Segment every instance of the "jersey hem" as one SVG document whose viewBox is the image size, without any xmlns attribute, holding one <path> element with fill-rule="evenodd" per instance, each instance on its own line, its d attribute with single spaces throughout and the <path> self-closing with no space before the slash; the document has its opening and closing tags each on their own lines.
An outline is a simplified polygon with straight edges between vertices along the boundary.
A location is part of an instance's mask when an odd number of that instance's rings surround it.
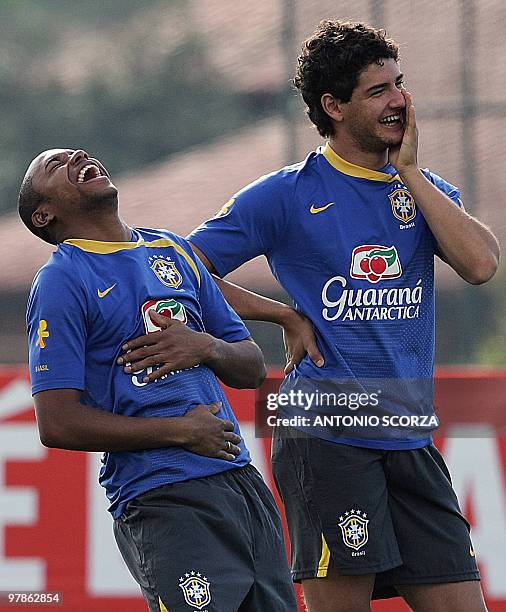
<svg viewBox="0 0 506 612">
<path fill-rule="evenodd" d="M 428 446 L 433 443 L 432 436 L 414 440 L 393 441 L 370 439 L 372 440 L 349 438 L 330 438 L 308 434 L 304 428 L 293 427 L 299 431 L 302 431 L 311 437 L 321 439 L 333 443 L 364 448 L 367 448 L 379 450 L 409 450 L 421 448 Z"/>
<path fill-rule="evenodd" d="M 137 491 L 133 494 L 125 499 L 113 503 L 109 506 L 108 510 L 115 520 L 121 518 L 125 510 L 127 504 L 134 499 L 152 490 L 172 484 L 176 484 L 209 477 L 235 469 L 243 468 L 252 463 L 251 457 L 245 463 L 238 465 L 223 466 L 224 469 L 219 469 L 206 474 L 198 475 L 193 477 L 183 478 L 179 480 L 171 480 L 164 482 L 158 483 L 154 486 L 150 486 L 147 482 L 147 486 L 141 490 Z"/>
</svg>

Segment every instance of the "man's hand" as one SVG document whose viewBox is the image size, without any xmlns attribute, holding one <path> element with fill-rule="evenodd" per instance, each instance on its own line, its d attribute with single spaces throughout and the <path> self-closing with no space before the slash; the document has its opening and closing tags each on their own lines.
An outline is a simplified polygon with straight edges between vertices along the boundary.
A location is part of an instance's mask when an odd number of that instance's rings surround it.
<svg viewBox="0 0 506 612">
<path fill-rule="evenodd" d="M 200 455 L 232 461 L 241 453 L 241 449 L 237 446 L 241 440 L 240 436 L 233 432 L 234 426 L 231 421 L 222 419 L 215 416 L 221 408 L 221 401 L 208 405 L 200 405 L 186 413 L 182 419 L 184 436 L 181 445 L 188 450 Z"/>
<path fill-rule="evenodd" d="M 290 373 L 300 362 L 307 353 L 316 366 L 321 367 L 324 365 L 324 359 L 317 346 L 313 328 L 311 321 L 291 308 L 290 315 L 284 318 L 281 324 L 283 328 L 283 336 L 287 363 L 284 369 L 285 374 Z"/>
<path fill-rule="evenodd" d="M 411 94 L 402 87 L 401 91 L 405 99 L 406 104 L 404 113 L 405 117 L 405 125 L 403 138 L 401 142 L 398 146 L 389 148 L 389 162 L 394 166 L 401 177 L 407 171 L 414 169 L 418 169 L 417 153 L 418 149 L 418 130 L 416 120 L 415 110 Z"/>
<path fill-rule="evenodd" d="M 172 371 L 190 368 L 211 358 L 215 340 L 209 334 L 194 331 L 180 321 L 163 316 L 151 310 L 149 314 L 152 321 L 162 330 L 144 335 L 129 341 L 122 347 L 125 352 L 117 361 L 120 366 L 125 364 L 124 371 L 129 374 L 139 372 L 148 367 L 163 364 L 160 368 L 143 378 L 143 382 L 151 382 Z"/>
</svg>

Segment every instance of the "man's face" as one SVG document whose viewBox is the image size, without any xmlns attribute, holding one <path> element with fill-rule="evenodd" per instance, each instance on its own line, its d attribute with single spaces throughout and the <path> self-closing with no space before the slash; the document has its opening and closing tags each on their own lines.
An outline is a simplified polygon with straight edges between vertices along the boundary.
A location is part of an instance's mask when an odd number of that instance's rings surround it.
<svg viewBox="0 0 506 612">
<path fill-rule="evenodd" d="M 97 206 L 103 201 L 117 196 L 117 189 L 111 181 L 105 167 L 97 160 L 89 157 L 85 150 L 53 149 L 41 153 L 31 164 L 27 172 L 32 174 L 32 186 L 37 192 L 65 208 L 78 206 L 85 207 Z"/>
<path fill-rule="evenodd" d="M 343 126 L 363 151 L 372 152 L 379 152 L 401 143 L 404 131 L 404 111 L 406 103 L 401 91 L 403 76 L 399 69 L 398 64 L 392 59 L 382 59 L 380 64 L 372 63 L 360 74 L 357 85 L 354 90 L 350 101 L 341 105 L 343 116 Z"/>
</svg>

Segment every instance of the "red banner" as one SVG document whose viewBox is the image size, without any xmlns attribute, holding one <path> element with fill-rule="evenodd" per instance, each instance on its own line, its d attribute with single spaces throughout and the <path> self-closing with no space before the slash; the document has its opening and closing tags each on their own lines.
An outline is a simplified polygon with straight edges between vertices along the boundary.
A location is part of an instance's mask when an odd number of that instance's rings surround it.
<svg viewBox="0 0 506 612">
<path fill-rule="evenodd" d="M 64 451 L 44 448 L 39 441 L 26 369 L 4 368 L 0 370 L 0 592 L 60 592 L 64 602 L 57 608 L 67 611 L 109 612 L 113 610 L 145 611 L 146 607 L 116 548 L 112 534 L 112 522 L 107 510 L 106 498 L 97 481 L 100 454 Z M 481 572 L 489 610 L 506 612 L 506 543 L 505 539 L 506 509 L 505 495 L 506 441 L 504 425 L 506 410 L 506 373 L 483 374 L 451 373 L 439 373 L 436 384 L 436 405 L 442 422 L 441 435 L 438 444 L 445 456 L 462 506 L 473 527 L 473 542 Z M 227 390 L 255 464 L 272 485 L 269 464 L 270 444 L 268 440 L 255 438 L 254 409 L 254 392 Z M 373 610 L 394 612 L 408 609 L 400 599 L 373 603 Z M 53 606 L 24 604 L 25 609 L 50 610 Z M 0 605 L 0 610 L 9 610 L 12 606 Z"/>
</svg>

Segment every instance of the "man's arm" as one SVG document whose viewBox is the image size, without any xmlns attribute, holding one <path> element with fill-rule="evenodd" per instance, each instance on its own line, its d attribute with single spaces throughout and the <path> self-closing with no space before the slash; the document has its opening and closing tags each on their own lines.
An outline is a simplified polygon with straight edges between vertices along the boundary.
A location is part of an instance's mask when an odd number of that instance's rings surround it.
<svg viewBox="0 0 506 612">
<path fill-rule="evenodd" d="M 150 316 L 155 324 L 162 329 L 158 332 L 153 332 L 128 342 L 122 348 L 127 352 L 118 359 L 118 364 L 123 365 L 126 373 L 134 373 L 163 362 L 161 367 L 145 377 L 143 382 L 150 382 L 172 371 L 188 368 L 201 363 L 209 367 L 224 384 L 236 388 L 258 388 L 267 374 L 262 353 L 254 341 L 250 339 L 234 342 L 226 342 L 207 333 L 194 331 L 180 321 L 170 319 L 150 310 Z"/>
<path fill-rule="evenodd" d="M 226 300 L 242 319 L 264 321 L 280 325 L 283 330 L 287 362 L 284 373 L 289 373 L 302 359 L 307 354 L 318 367 L 324 366 L 324 359 L 317 346 L 312 323 L 286 304 L 267 298 L 233 284 L 218 277 L 212 264 L 206 256 L 200 249 L 190 242 L 192 248 L 204 265 L 212 275 Z"/>
<path fill-rule="evenodd" d="M 443 260 L 449 264 L 463 279 L 472 284 L 481 284 L 490 280 L 495 273 L 499 263 L 500 248 L 497 240 L 490 230 L 478 220 L 470 215 L 464 210 L 458 207 L 417 169 L 413 169 L 399 174 L 415 199 L 436 239 Z"/>
<path fill-rule="evenodd" d="M 418 134 L 414 107 L 411 96 L 408 92 L 404 92 L 406 103 L 406 125 L 403 140 L 399 148 L 390 152 L 390 161 L 396 168 L 400 177 L 409 189 L 436 239 L 442 258 L 466 281 L 473 284 L 481 284 L 487 282 L 495 273 L 498 267 L 500 252 L 498 241 L 489 229 L 476 219 L 457 206 L 443 193 L 425 177 L 419 169 L 417 160 Z"/>
<path fill-rule="evenodd" d="M 39 392 L 34 397 L 34 401 L 40 438 L 43 445 L 62 449 L 86 451 L 130 451 L 179 446 L 201 455 L 233 461 L 241 450 L 236 446 L 240 441 L 240 437 L 233 432 L 233 423 L 214 416 L 220 410 L 221 401 L 207 406 L 200 405 L 189 411 L 184 417 L 138 417 L 118 415 L 99 409 L 83 405 L 80 401 L 81 391 L 74 389 L 56 389 Z"/>
</svg>

